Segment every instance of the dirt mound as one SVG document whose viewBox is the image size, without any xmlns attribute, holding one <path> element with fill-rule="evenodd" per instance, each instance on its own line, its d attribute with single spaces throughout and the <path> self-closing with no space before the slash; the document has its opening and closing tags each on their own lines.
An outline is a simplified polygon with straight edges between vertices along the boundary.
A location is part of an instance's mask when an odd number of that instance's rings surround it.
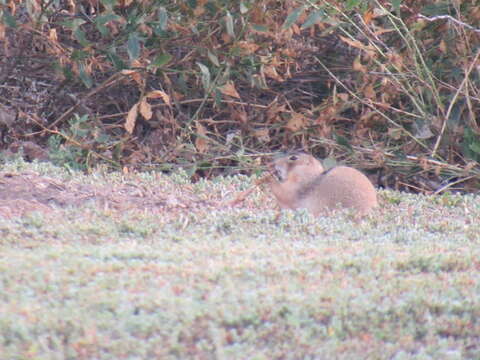
<svg viewBox="0 0 480 360">
<path fill-rule="evenodd" d="M 147 186 L 130 183 L 103 185 L 80 184 L 73 181 L 64 182 L 32 172 L 23 172 L 19 173 L 3 172 L 0 176 L 0 216 L 9 217 L 21 216 L 32 211 L 49 212 L 59 208 L 81 205 L 91 201 L 103 209 L 112 209 L 122 211 L 132 209 L 137 209 L 153 211 L 160 211 L 178 209 L 189 209 L 200 206 L 214 206 L 217 202 L 199 199 L 188 185 L 181 186 L 172 182 L 165 183 L 165 179 L 159 186 Z"/>
</svg>

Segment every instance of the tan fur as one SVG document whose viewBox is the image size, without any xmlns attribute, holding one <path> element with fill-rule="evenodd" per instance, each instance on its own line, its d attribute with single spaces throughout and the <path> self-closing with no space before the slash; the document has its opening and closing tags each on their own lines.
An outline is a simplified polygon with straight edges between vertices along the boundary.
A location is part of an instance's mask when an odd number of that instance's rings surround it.
<svg viewBox="0 0 480 360">
<path fill-rule="evenodd" d="M 335 167 L 327 171 L 324 170 L 320 162 L 311 155 L 301 153 L 278 158 L 272 163 L 272 167 L 279 179 L 272 178 L 269 185 L 278 202 L 282 208 L 298 209 L 305 208 L 316 216 L 327 213 L 331 209 L 342 207 L 355 209 L 360 216 L 367 214 L 374 207 L 378 205 L 376 191 L 369 179 L 359 171 L 351 167 L 341 166 Z"/>
</svg>

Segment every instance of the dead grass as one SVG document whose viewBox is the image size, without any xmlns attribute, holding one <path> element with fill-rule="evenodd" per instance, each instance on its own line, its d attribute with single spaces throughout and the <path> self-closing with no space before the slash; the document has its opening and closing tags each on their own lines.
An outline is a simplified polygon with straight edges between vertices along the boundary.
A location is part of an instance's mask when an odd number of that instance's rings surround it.
<svg viewBox="0 0 480 360">
<path fill-rule="evenodd" d="M 68 173 L 50 166 L 17 162 L 5 165 L 1 184 L 14 179 L 32 185 L 21 201 L 29 201 L 41 184 L 47 184 L 43 193 L 73 200 L 64 202 L 36 200 L 43 205 L 35 212 L 27 211 L 0 217 L 0 352 L 4 358 L 127 359 L 133 358 L 196 359 L 298 359 L 302 358 L 335 359 L 471 359 L 479 357 L 480 275 L 479 219 L 480 207 L 477 197 L 450 195 L 439 197 L 416 196 L 388 191 L 381 192 L 382 207 L 369 218 L 357 223 L 348 211 L 315 220 L 304 212 L 285 212 L 277 220 L 271 199 L 258 190 L 244 203 L 232 209 L 222 205 L 251 183 L 249 178 L 239 177 L 189 183 L 186 175 L 180 173 L 169 177 L 159 174 L 113 175 Z"/>
</svg>

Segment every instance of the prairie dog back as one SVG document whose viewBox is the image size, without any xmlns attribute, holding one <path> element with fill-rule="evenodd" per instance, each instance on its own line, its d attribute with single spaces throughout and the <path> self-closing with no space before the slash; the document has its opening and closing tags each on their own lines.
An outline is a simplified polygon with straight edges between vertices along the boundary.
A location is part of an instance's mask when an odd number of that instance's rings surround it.
<svg viewBox="0 0 480 360">
<path fill-rule="evenodd" d="M 345 166 L 337 166 L 325 172 L 320 162 L 311 155 L 301 153 L 278 158 L 272 163 L 272 167 L 278 178 L 270 180 L 270 187 L 281 207 L 293 209 L 304 208 L 316 216 L 326 213 L 330 210 L 340 207 L 355 209 L 360 216 L 365 215 L 378 204 L 375 188 L 367 177 L 359 171 L 353 168 Z"/>
</svg>

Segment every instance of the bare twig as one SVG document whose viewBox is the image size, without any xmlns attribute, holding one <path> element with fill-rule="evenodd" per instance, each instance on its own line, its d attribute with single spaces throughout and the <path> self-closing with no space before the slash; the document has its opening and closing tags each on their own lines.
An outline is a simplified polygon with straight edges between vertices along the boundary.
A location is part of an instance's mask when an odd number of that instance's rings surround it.
<svg viewBox="0 0 480 360">
<path fill-rule="evenodd" d="M 68 142 L 73 144 L 81 149 L 86 150 L 93 154 L 99 158 L 112 164 L 117 167 L 121 167 L 119 163 L 91 149 L 91 147 L 76 140 L 59 131 L 50 129 L 46 127 L 39 121 L 32 116 L 25 113 L 25 115 L 29 117 L 31 121 L 32 121 L 37 125 L 42 128 L 44 132 L 60 136 Z"/>
<path fill-rule="evenodd" d="M 255 181 L 254 185 L 252 186 L 248 189 L 237 194 L 233 200 L 227 202 L 227 206 L 233 206 L 237 205 L 242 202 L 259 186 L 269 181 L 272 175 L 269 172 L 268 174 Z"/>
<path fill-rule="evenodd" d="M 470 74 L 474 67 L 480 55 L 480 51 L 478 51 L 474 59 L 471 63 L 467 71 L 466 72 L 464 77 L 455 94 L 451 100 L 444 119 L 441 130 L 438 136 L 435 144 L 431 154 L 432 157 L 435 157 L 442 138 L 446 128 L 447 123 L 454 105 L 459 95 L 466 84 Z"/>
<path fill-rule="evenodd" d="M 327 66 L 323 64 L 321 60 L 317 57 L 314 57 L 317 61 L 324 69 L 334 79 L 336 83 L 343 87 L 352 97 L 359 101 L 366 106 L 367 106 L 397 128 L 401 129 L 404 133 L 421 146 L 425 149 L 428 149 L 428 147 L 402 126 L 393 120 L 382 112 L 377 109 L 371 101 L 367 101 L 361 98 L 336 76 L 333 74 Z"/>
<path fill-rule="evenodd" d="M 428 17 L 418 13 L 417 17 L 431 22 L 433 21 L 446 19 L 457 24 L 467 28 L 475 32 L 480 33 L 480 29 L 475 28 L 472 26 L 468 24 L 456 19 L 449 15 L 439 15 L 431 17 Z"/>
<path fill-rule="evenodd" d="M 85 102 L 89 98 L 104 89 L 116 83 L 124 77 L 121 73 L 115 73 L 97 87 L 93 89 L 89 92 L 81 99 L 77 101 L 77 102 L 58 118 L 50 124 L 46 130 L 50 130 L 57 125 L 61 123 L 71 116 L 77 107 Z"/>
<path fill-rule="evenodd" d="M 433 195 L 437 195 L 442 192 L 446 190 L 459 183 L 467 181 L 473 178 L 475 178 L 475 176 L 471 175 L 473 176 L 469 176 L 447 184 L 446 185 L 441 187 L 434 192 Z"/>
</svg>

